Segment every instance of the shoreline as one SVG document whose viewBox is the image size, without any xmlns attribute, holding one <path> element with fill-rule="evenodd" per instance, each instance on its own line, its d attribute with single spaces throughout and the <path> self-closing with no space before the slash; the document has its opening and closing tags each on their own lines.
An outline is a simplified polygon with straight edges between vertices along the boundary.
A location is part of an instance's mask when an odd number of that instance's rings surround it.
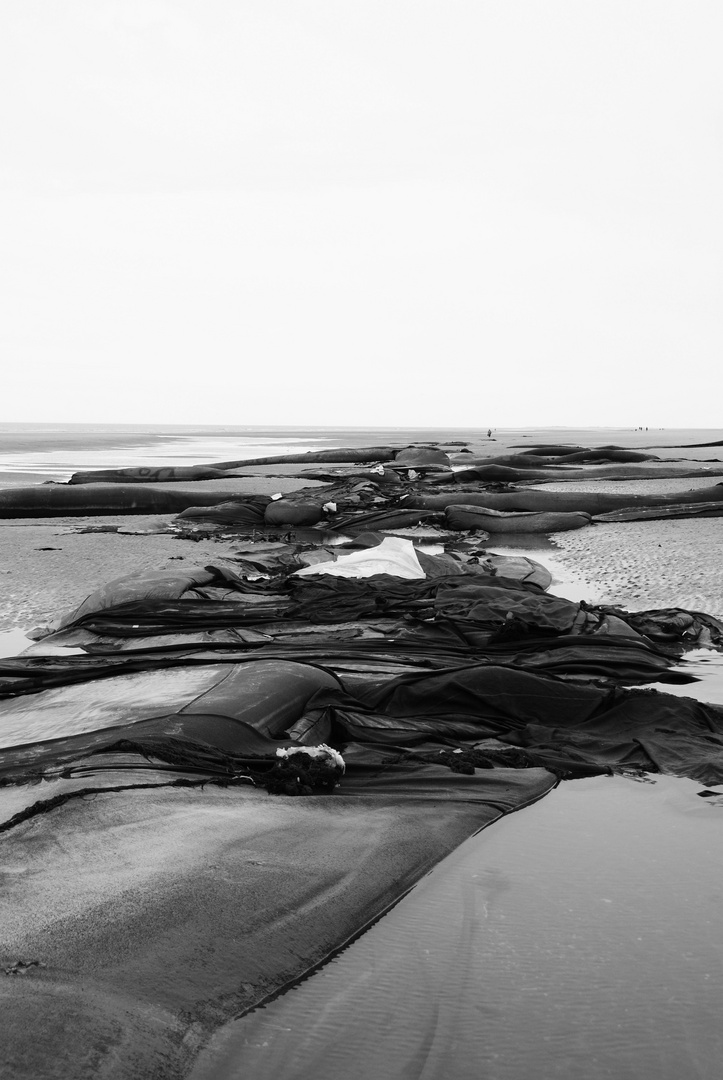
<svg viewBox="0 0 723 1080">
<path fill-rule="evenodd" d="M 523 553 L 549 566 L 554 579 L 549 591 L 576 601 L 620 607 L 633 611 L 672 607 L 701 611 L 723 619 L 723 518 L 695 518 L 596 524 L 581 530 L 553 534 L 549 540 L 539 535 L 506 537 L 501 542 L 491 535 L 485 546 L 492 551 Z M 140 569 L 170 569 L 176 561 L 202 565 L 233 555 L 236 540 L 185 540 L 170 533 L 141 533 L 142 529 L 167 526 L 174 514 L 4 520 L 0 525 L 0 634 L 43 626 L 79 604 L 88 594 L 109 581 Z M 297 489 L 310 483 L 259 476 L 252 485 L 255 492 Z M 622 484 L 635 484 L 635 490 L 650 491 L 671 481 L 621 482 L 603 485 L 612 490 Z M 129 532 L 81 532 L 85 527 L 119 527 Z M 678 485 L 694 485 L 692 481 L 677 481 Z"/>
<path fill-rule="evenodd" d="M 349 696 L 354 718 L 354 697 L 366 683 L 365 658 L 348 679 L 349 687 L 340 691 L 329 681 L 337 678 L 302 649 L 306 642 L 291 641 L 294 651 L 302 645 L 301 662 L 270 656 L 240 664 L 234 655 L 232 669 L 224 666 L 221 658 L 197 666 L 191 657 L 178 665 L 174 659 L 155 670 L 156 656 L 144 669 L 132 670 L 138 659 L 119 655 L 92 679 L 81 678 L 77 685 L 48 687 L 53 715 L 42 720 L 42 701 L 10 702 L 7 715 L 16 719 L 27 738 L 84 738 L 91 729 L 132 731 L 140 749 L 114 734 L 91 739 L 76 751 L 78 776 L 63 764 L 63 774 L 42 776 L 82 797 L 45 822 L 20 820 L 20 829 L 9 836 L 10 854 L 35 870 L 33 838 L 48 836 L 64 824 L 63 840 L 78 840 L 69 860 L 68 844 L 43 855 L 43 880 L 52 884 L 52 933 L 38 945 L 48 907 L 33 878 L 19 878 L 8 905 L 8 924 L 17 928 L 9 940 L 8 964 L 16 957 L 42 957 L 42 966 L 54 966 L 50 976 L 73 993 L 84 992 L 85 978 L 97 978 L 108 993 L 101 1003 L 111 1017 L 118 990 L 135 995 L 139 974 L 153 986 L 154 1002 L 163 1001 L 174 1024 L 194 1018 L 199 1043 L 183 1049 L 175 1075 L 191 1075 L 197 1080 L 216 1075 L 215 1046 L 237 1027 L 233 1017 L 251 1009 L 239 1029 L 243 1047 L 239 1058 L 234 1045 L 232 1065 L 220 1074 L 229 1080 L 244 1073 L 245 1027 L 281 1015 L 300 998 L 302 981 L 311 993 L 321 993 L 321 1005 L 313 1009 L 311 1022 L 302 1015 L 300 1033 L 306 1038 L 307 1027 L 317 1036 L 311 1050 L 316 1053 L 326 1036 L 313 1028 L 317 1017 L 330 1015 L 338 996 L 330 983 L 336 963 L 348 962 L 345 985 L 361 987 L 361 1007 L 353 1010 L 363 1050 L 372 1031 L 380 1048 L 386 1046 L 371 1009 L 393 1014 L 395 1003 L 409 1001 L 416 1017 L 415 989 L 423 984 L 434 1019 L 420 1027 L 421 1045 L 426 1046 L 432 1032 L 432 1050 L 452 1054 L 454 1075 L 464 1076 L 469 1065 L 477 1072 L 485 1047 L 497 1039 L 498 1058 L 513 1068 L 528 1051 L 539 1062 L 539 1042 L 518 1034 L 533 1029 L 527 1018 L 509 1023 L 512 1012 L 544 978 L 558 995 L 551 1019 L 537 1001 L 532 1003 L 533 1017 L 540 1017 L 540 1038 L 546 1040 L 551 1030 L 563 1030 L 566 1045 L 575 1027 L 559 1028 L 558 1003 L 568 1012 L 585 998 L 580 989 L 591 985 L 591 1015 L 603 1011 L 594 998 L 602 986 L 603 1006 L 607 997 L 598 962 L 600 950 L 609 951 L 606 916 L 614 911 L 627 935 L 638 933 L 627 913 L 630 889 L 628 878 L 615 879 L 621 857 L 639 872 L 641 908 L 650 902 L 650 877 L 664 888 L 653 892 L 667 897 L 672 890 L 657 870 L 671 846 L 669 831 L 677 822 L 663 818 L 660 801 L 641 780 L 643 776 L 626 767 L 646 751 L 629 748 L 618 777 L 586 775 L 557 792 L 559 776 L 548 759 L 522 767 L 488 764 L 476 780 L 463 770 L 453 779 L 435 774 L 425 818 L 417 786 L 405 788 L 411 777 L 374 779 L 380 793 L 368 790 L 366 772 L 355 778 L 353 753 L 347 783 L 333 807 L 323 799 L 306 799 L 301 807 L 248 788 L 206 787 L 207 779 L 198 780 L 198 792 L 176 790 L 177 780 L 169 781 L 169 772 L 180 771 L 182 786 L 189 787 L 187 771 L 211 774 L 215 759 L 198 764 L 194 733 L 210 721 L 223 723 L 225 716 L 246 721 L 258 704 L 264 717 L 289 708 L 294 694 L 316 693 Z M 174 515 L 123 515 L 7 520 L 0 524 L 0 582 L 5 581 L 4 606 L 0 605 L 0 645 L 3 626 L 13 625 L 8 635 L 18 643 L 18 624 L 40 626 L 78 606 L 89 594 L 109 581 L 139 570 L 183 570 L 222 562 L 248 543 L 248 537 L 193 540 L 165 532 Z M 626 607 L 684 606 L 691 589 L 706 602 L 699 606 L 708 612 L 716 593 L 720 561 L 716 555 L 723 537 L 723 518 L 592 524 L 573 533 L 494 535 L 478 542 L 480 548 L 505 555 L 524 555 L 549 567 L 554 577 L 548 592 L 579 603 L 602 604 L 633 600 Z M 477 724 L 484 692 L 510 703 L 511 728 L 518 731 L 519 715 L 561 724 L 578 723 L 580 712 L 606 691 L 593 685 L 580 688 L 574 681 L 537 683 L 547 675 L 528 671 L 512 673 L 503 659 L 498 666 L 472 663 L 443 670 L 439 678 L 452 680 L 438 691 L 437 707 L 446 724 L 457 678 L 465 694 L 467 673 L 484 668 L 470 712 Z M 651 789 L 666 799 L 684 790 L 683 810 L 691 838 L 680 838 L 680 846 L 692 867 L 682 880 L 683 887 L 697 875 L 700 859 L 710 871 L 710 889 L 719 889 L 718 864 L 706 858 L 691 813 L 707 820 L 710 831 L 718 827 L 714 800 L 700 802 L 696 785 L 717 782 L 665 778 L 663 787 Z M 376 887 L 402 900 L 390 915 L 402 922 L 397 936 L 394 922 L 382 921 L 360 940 L 373 951 L 371 964 L 357 954 L 342 933 L 334 937 L 344 902 L 348 905 L 351 930 L 366 930 L 370 911 L 388 894 L 363 892 Z M 416 859 L 432 842 L 436 831 L 452 838 L 429 855 L 429 867 L 439 862 L 434 879 L 462 901 L 458 910 L 444 898 L 441 904 L 427 893 L 432 876 L 409 871 L 409 883 L 419 880 L 420 906 L 415 909 L 416 893 L 400 894 L 404 858 Z M 640 1042 L 648 1038 L 653 1050 L 670 1025 L 663 1004 L 655 1004 L 635 1046 L 613 1049 L 612 1062 L 642 1060 Z M 146 1014 L 141 1011 L 127 1019 L 128 1038 L 136 1045 L 139 1033 L 149 1038 L 148 1069 L 155 1069 L 154 1054 L 172 1055 L 173 1036 L 147 1031 Z M 74 961 L 75 942 L 63 932 L 70 905 L 85 904 L 82 933 L 101 945 L 83 950 L 82 964 Z M 675 920 L 680 905 L 674 898 L 659 920 L 675 950 L 688 949 L 687 920 Z M 689 984 L 678 979 L 678 969 L 652 949 L 657 966 L 641 959 L 635 971 L 646 971 L 653 986 L 668 978 L 687 993 Z M 11 679 L 26 668 L 33 678 L 58 682 L 58 647 L 52 645 L 46 673 L 33 657 L 8 666 Z M 441 956 L 441 982 L 432 969 L 420 980 L 416 946 L 420 940 L 418 911 L 429 920 L 430 931 L 422 936 L 427 958 L 436 951 Z M 715 1031 L 704 1005 L 712 984 L 703 984 L 695 999 L 698 1036 L 712 1046 Z M 623 1015 L 640 1007 L 623 962 L 612 984 L 621 990 L 616 997 Z M 281 882 L 283 932 L 275 931 L 271 945 L 261 930 L 254 939 L 254 927 L 268 927 L 271 893 L 277 894 Z M 80 1012 L 89 1046 L 103 1037 L 105 1018 L 81 1002 Z M 34 799 L 28 810 L 38 807 L 37 791 L 20 787 L 5 791 L 7 815 Z M 403 979 L 387 992 L 373 954 L 379 947 L 391 957 L 395 976 Z M 152 744 L 151 756 L 166 764 L 149 766 L 137 760 L 139 754 L 147 760 L 143 739 L 153 738 L 157 726 L 174 756 L 165 758 L 165 745 Z M 547 794 L 539 813 L 519 813 L 484 837 L 480 831 L 503 815 L 531 806 Z M 645 839 L 631 826 L 628 811 L 639 816 L 641 798 L 649 811 L 650 833 Z M 299 1045 L 291 1022 L 278 1024 L 283 1053 L 296 1054 Z M 480 1017 L 476 1004 L 481 993 L 496 1002 L 503 999 L 509 986 L 510 1009 L 492 1009 Z M 623 701 L 634 724 L 639 690 L 629 690 L 622 681 L 615 708 Z M 238 895 L 263 914 L 239 930 Z M 278 478 L 267 474 L 253 478 L 254 491 L 270 494 L 280 489 Z M 396 942 L 405 933 L 411 944 L 396 958 L 391 948 L 378 944 L 390 930 Z M 320 912 L 319 930 L 306 909 L 308 875 L 314 879 L 314 908 Z M 540 909 L 540 877 L 531 863 L 539 858 L 552 882 L 543 888 L 544 910 Z M 422 669 L 413 674 L 426 694 L 439 674 Z M 692 706 L 670 698 L 667 705 L 671 716 L 686 718 Z M 155 726 L 150 735 L 136 734 L 137 701 L 143 701 L 141 723 Z M 38 1010 L 47 1008 L 43 971 L 36 983 Z M 570 896 L 576 896 L 576 939 L 570 943 Z M 434 761 L 422 765 L 421 784 L 431 783 L 428 771 L 447 767 Z M 148 918 L 161 930 L 150 945 L 143 937 Z M 99 908 L 94 891 L 98 880 L 107 891 L 109 903 Z M 702 960 L 690 964 L 690 987 L 697 987 Z M 453 1051 L 439 1018 L 449 1016 L 455 1043 Z M 470 864 L 463 864 L 464 853 L 453 850 L 469 835 Z M 339 649 L 343 669 L 346 659 L 327 627 L 325 648 Z M 578 940 L 592 942 L 590 953 L 570 954 Z M 28 1027 L 25 1006 L 18 1006 L 16 1030 Z M 377 800 L 360 816 L 359 792 Z M 696 928 L 691 939 L 695 948 L 705 949 L 705 936 Z M 107 855 L 108 827 L 113 829 L 114 854 L 111 867 Z M 388 816 L 389 838 L 379 832 L 380 809 Z M 657 490 L 671 481 L 646 481 L 638 490 Z M 371 685 L 391 680 L 392 672 L 372 673 Z M 288 478 L 288 490 L 310 486 L 306 479 Z M 331 893 L 323 893 L 325 871 L 333 869 Z M 194 957 L 214 955 L 214 965 L 194 965 Z M 271 1005 L 263 995 L 270 987 L 283 995 Z M 617 905 L 600 913 L 600 881 L 605 886 L 604 903 Z M 573 956 L 577 984 L 568 979 L 566 966 Z M 102 761 L 105 755 L 130 754 L 131 760 Z M 193 1068 L 190 1061 L 205 1038 L 209 1040 Z M 413 797 L 406 804 L 394 787 L 397 783 Z M 107 771 L 109 799 L 98 798 Z M 551 934 L 550 911 L 560 915 L 557 930 Z M 588 821 L 571 801 L 580 798 L 588 812 Z M 590 637 L 586 643 L 593 651 L 608 647 Z M 677 865 L 666 867 L 674 885 L 679 879 Z M 394 1051 L 405 1048 L 397 1030 L 393 1034 Z M 250 481 L 221 481 L 248 491 Z M 288 946 L 297 966 L 292 968 L 282 954 Z M 85 658 L 70 656 L 64 665 L 86 664 Z M 143 634 L 136 610 L 128 620 Z M 179 756 L 179 730 L 189 766 Z M 279 725 L 282 741 L 297 736 Z M 65 1017 L 64 997 L 56 1007 L 58 1018 Z M 370 1075 L 388 1076 L 383 1062 Z M 320 960 L 325 965 L 313 979 L 307 979 Z M 619 489 L 620 482 L 604 485 L 596 481 L 593 487 Z M 123 912 L 125 892 L 133 897 L 131 907 Z M 252 981 L 238 986 L 239 969 Z M 454 978 L 448 978 L 446 962 L 451 955 Z M 500 945 L 498 966 L 493 962 L 495 941 Z M 556 1062 L 560 1047 L 551 1044 L 552 1061 Z M 45 725 L 41 730 L 30 726 L 38 717 Z M 381 1050 L 384 1061 L 392 1061 L 391 1050 Z M 215 996 L 214 1013 L 208 1012 L 207 1003 Z M 415 1036 L 413 1026 L 404 1022 L 401 1027 Z M 538 941 L 544 941 L 544 952 L 535 954 Z M 452 864 L 439 861 L 450 850 Z M 621 738 L 628 738 L 628 730 L 621 721 Z M 616 816 L 605 810 L 606 795 Z M 48 1043 L 40 1052 L 49 1056 L 53 1051 Z M 507 863 L 497 858 L 495 851 L 506 853 Z M 647 720 L 641 715 L 640 730 L 645 733 Z M 676 1067 L 677 1074 L 685 1073 L 685 1061 Z M 470 799 L 467 784 L 472 783 L 475 797 Z M 132 1075 L 123 1064 L 118 1075 Z M 614 944 L 619 934 L 616 926 L 610 940 Z M 16 684 L 10 684 L 10 698 L 15 697 Z M 659 763 L 652 753 L 646 765 Z M 125 769 L 142 770 L 136 778 Z M 549 652 L 549 642 L 543 641 L 543 653 Z M 620 678 L 631 671 L 620 666 Z M 5 972 L 18 970 L 19 960 Z M 625 962 L 631 950 L 620 951 Z M 356 883 L 359 865 L 365 870 Z M 694 486 L 683 480 L 681 490 Z M 403 833 L 407 819 L 412 832 Z M 679 696 L 687 696 L 687 681 Z M 545 746 L 544 728 L 538 740 Z M 118 865 L 117 879 L 109 872 Z M 575 616 L 589 617 L 581 608 Z M 604 670 L 608 657 L 599 658 Z M 508 843 L 516 835 L 518 847 Z M 580 850 L 570 855 L 574 842 Z M 509 963 L 518 954 L 520 964 Z"/>
</svg>

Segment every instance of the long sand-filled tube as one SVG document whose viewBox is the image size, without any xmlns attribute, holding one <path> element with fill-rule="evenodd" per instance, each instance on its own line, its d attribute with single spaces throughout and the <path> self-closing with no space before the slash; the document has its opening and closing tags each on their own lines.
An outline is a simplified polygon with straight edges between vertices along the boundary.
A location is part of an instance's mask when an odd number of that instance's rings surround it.
<svg viewBox="0 0 723 1080">
<path fill-rule="evenodd" d="M 68 483 L 79 485 L 103 482 L 114 483 L 135 482 L 139 483 L 170 482 L 216 478 L 230 470 L 261 465 L 319 463 L 324 462 L 377 462 L 394 460 L 400 448 L 382 446 L 367 448 L 347 448 L 215 462 L 204 465 L 151 468 L 147 467 L 131 467 L 109 470 L 81 471 L 73 474 Z"/>
<path fill-rule="evenodd" d="M 0 518 L 79 515 L 177 513 L 192 506 L 206 505 L 210 506 L 229 501 L 233 494 L 228 491 L 166 490 L 143 484 L 91 484 L 74 486 L 63 484 L 48 483 L 27 487 L 14 487 L 0 490 Z"/>
<path fill-rule="evenodd" d="M 562 492 L 525 488 L 510 492 L 464 492 L 454 491 L 431 495 L 411 495 L 405 502 L 405 506 L 423 509 L 444 510 L 449 506 L 462 504 L 486 507 L 501 511 L 553 511 L 570 512 L 581 511 L 594 515 L 630 508 L 653 506 L 661 507 L 696 503 L 723 502 L 723 482 L 715 486 L 659 495 L 593 492 Z"/>
<path fill-rule="evenodd" d="M 652 520 L 674 517 L 718 517 L 723 516 L 723 501 L 718 502 L 684 503 L 660 507 L 642 507 L 616 511 L 595 516 L 595 520 L 603 522 L 608 521 L 612 522 L 621 521 Z"/>
<path fill-rule="evenodd" d="M 616 480 L 638 480 L 683 479 L 705 477 L 723 476 L 723 465 L 698 468 L 679 467 L 662 462 L 657 465 L 618 465 L 564 468 L 552 466 L 547 469 L 519 469 L 502 465 L 481 465 L 476 467 L 460 469 L 454 474 L 456 482 L 495 480 L 542 482 L 565 482 L 586 481 L 595 479 Z M 506 474 L 502 474 L 499 470 L 507 470 Z"/>
<path fill-rule="evenodd" d="M 196 465 L 192 466 L 130 467 L 115 469 L 86 471 L 74 473 L 67 482 L 73 485 L 80 485 L 102 483 L 170 483 L 207 480 L 228 478 L 228 470 L 213 466 Z"/>
<path fill-rule="evenodd" d="M 563 468 L 568 465 L 590 462 L 608 463 L 632 463 L 661 460 L 655 455 L 615 448 L 580 448 L 576 450 L 571 448 L 563 453 L 557 446 L 552 453 L 541 451 L 536 453 L 532 450 L 517 454 L 512 454 L 489 456 L 470 455 L 466 454 L 454 459 L 457 464 L 467 463 L 471 465 L 497 464 L 527 469 L 528 468 L 554 466 Z"/>
<path fill-rule="evenodd" d="M 550 533 L 578 529 L 591 524 L 591 516 L 586 512 L 504 512 L 472 505 L 460 505 L 456 504 L 446 508 L 446 524 L 448 528 L 458 530 L 484 530 L 490 533 Z"/>
</svg>

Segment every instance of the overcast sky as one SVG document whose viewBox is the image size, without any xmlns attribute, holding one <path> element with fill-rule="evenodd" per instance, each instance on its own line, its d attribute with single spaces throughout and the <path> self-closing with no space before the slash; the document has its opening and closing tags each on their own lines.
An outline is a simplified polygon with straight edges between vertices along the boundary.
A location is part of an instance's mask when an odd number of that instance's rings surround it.
<svg viewBox="0 0 723 1080">
<path fill-rule="evenodd" d="M 1 0 L 0 21 L 0 346 L 2 353 L 2 420 L 252 424 L 722 426 L 723 9 L 719 0 L 33 0 Z"/>
</svg>

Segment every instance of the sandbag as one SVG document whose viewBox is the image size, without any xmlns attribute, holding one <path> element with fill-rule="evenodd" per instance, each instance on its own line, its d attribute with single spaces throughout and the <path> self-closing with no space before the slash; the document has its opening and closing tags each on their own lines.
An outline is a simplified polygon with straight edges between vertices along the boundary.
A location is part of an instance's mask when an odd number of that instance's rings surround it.
<svg viewBox="0 0 723 1080">
<path fill-rule="evenodd" d="M 610 512 L 594 516 L 594 520 L 601 523 L 612 522 L 661 519 L 673 517 L 681 518 L 700 517 L 718 517 L 723 516 L 723 501 L 711 502 L 670 504 L 665 506 L 653 506 L 633 508 Z"/>
<path fill-rule="evenodd" d="M 399 452 L 395 458 L 395 464 L 413 467 L 419 466 L 438 465 L 449 466 L 450 460 L 448 454 L 439 449 L 421 447 L 417 448 L 410 447 Z"/>
<path fill-rule="evenodd" d="M 590 515 L 582 512 L 566 513 L 542 512 L 502 512 L 472 505 L 451 505 L 445 511 L 447 525 L 450 529 L 461 530 L 474 530 L 481 529 L 491 533 L 547 533 L 573 530 L 591 524 L 592 519 Z"/>
<path fill-rule="evenodd" d="M 577 462 L 598 462 L 625 463 L 655 461 L 662 460 L 656 455 L 620 448 L 604 447 L 593 449 L 585 449 L 565 455 L 562 464 Z"/>
<path fill-rule="evenodd" d="M 317 503 L 303 502 L 296 502 L 283 499 L 269 502 L 264 513 L 264 521 L 267 526 L 314 526 L 322 519 L 323 513 L 321 506 Z"/>
<path fill-rule="evenodd" d="M 465 492 L 462 498 L 459 492 L 452 491 L 433 495 L 410 495 L 405 502 L 406 506 L 442 510 L 449 506 L 463 503 L 469 506 L 481 506 L 501 511 L 558 511 L 569 512 L 582 511 L 594 515 L 630 508 L 712 502 L 723 501 L 723 483 L 714 486 L 686 491 L 660 494 L 644 494 L 562 491 L 551 491 L 538 488 L 525 488 L 507 492 Z"/>
<path fill-rule="evenodd" d="M 565 470 L 552 466 L 545 468 L 537 468 L 532 466 L 523 468 L 499 464 L 485 464 L 457 469 L 454 475 L 455 483 L 466 483 L 471 481 L 512 483 L 524 481 L 542 480 L 553 481 L 570 478 L 585 479 L 585 474 L 581 468 Z"/>
<path fill-rule="evenodd" d="M 227 501 L 210 507 L 204 506 L 192 506 L 181 512 L 177 517 L 177 521 L 196 520 L 225 525 L 246 526 L 253 528 L 263 528 L 265 519 L 264 514 L 266 506 L 271 500 L 264 499 L 250 502 Z"/>
<path fill-rule="evenodd" d="M 227 472 L 210 466 L 197 465 L 193 466 L 152 467 L 129 467 L 116 469 L 81 471 L 74 473 L 69 480 L 68 484 L 109 483 L 167 483 L 221 479 L 227 479 Z"/>
<path fill-rule="evenodd" d="M 90 515 L 178 513 L 191 506 L 213 505 L 229 500 L 230 492 L 187 490 L 165 490 L 150 484 L 82 484 L 72 485 L 49 483 L 26 487 L 13 487 L 0 490 L 0 518 Z"/>
</svg>

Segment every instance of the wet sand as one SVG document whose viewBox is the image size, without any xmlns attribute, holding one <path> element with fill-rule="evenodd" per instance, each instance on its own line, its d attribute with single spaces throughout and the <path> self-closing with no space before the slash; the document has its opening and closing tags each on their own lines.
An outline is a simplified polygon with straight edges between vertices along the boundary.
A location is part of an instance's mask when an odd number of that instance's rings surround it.
<svg viewBox="0 0 723 1080">
<path fill-rule="evenodd" d="M 555 555 L 570 571 L 594 585 L 599 598 L 595 602 L 615 605 L 633 611 L 656 607 L 677 607 L 705 612 L 723 618 L 723 518 L 701 518 L 599 523 L 576 532 L 554 534 Z M 709 480 L 687 480 L 600 482 L 543 485 L 545 490 L 624 492 L 632 494 L 649 494 L 667 491 L 684 491 L 709 485 Z"/>
<path fill-rule="evenodd" d="M 76 528 L 91 525 L 129 525 L 134 528 L 160 521 L 157 517 L 134 516 L 134 518 L 58 519 L 52 524 L 29 524 L 28 519 L 0 527 L 0 632 L 43 625 L 77 606 L 92 592 L 110 580 L 140 570 L 171 569 L 178 560 L 204 566 L 230 553 L 229 544 L 210 541 L 183 541 L 172 535 L 130 535 L 115 533 L 77 533 Z"/>
</svg>

